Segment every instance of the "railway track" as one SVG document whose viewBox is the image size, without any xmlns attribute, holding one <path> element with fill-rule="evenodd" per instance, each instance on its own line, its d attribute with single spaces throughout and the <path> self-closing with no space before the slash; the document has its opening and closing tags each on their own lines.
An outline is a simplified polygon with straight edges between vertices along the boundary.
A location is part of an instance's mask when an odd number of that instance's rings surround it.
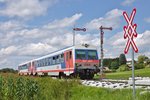
<svg viewBox="0 0 150 100">
<path fill-rule="evenodd" d="M 109 79 L 95 80 L 81 80 L 81 84 L 87 86 L 100 87 L 104 88 L 119 89 L 131 89 L 132 87 L 132 81 L 130 77 L 129 80 L 117 80 Z M 148 77 L 136 77 L 135 80 L 135 86 L 136 84 L 135 88 L 138 89 L 143 89 L 150 90 L 150 78 Z"/>
</svg>

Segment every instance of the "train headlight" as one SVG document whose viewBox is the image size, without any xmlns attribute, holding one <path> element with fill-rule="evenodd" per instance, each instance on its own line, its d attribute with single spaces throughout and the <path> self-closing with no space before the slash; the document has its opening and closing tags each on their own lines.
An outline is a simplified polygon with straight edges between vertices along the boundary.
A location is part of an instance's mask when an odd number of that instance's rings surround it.
<svg viewBox="0 0 150 100">
<path fill-rule="evenodd" d="M 83 66 L 81 64 L 77 63 L 75 63 L 75 66 L 78 67 Z"/>
<path fill-rule="evenodd" d="M 96 64 L 93 65 L 96 67 L 98 67 L 98 65 Z"/>
</svg>

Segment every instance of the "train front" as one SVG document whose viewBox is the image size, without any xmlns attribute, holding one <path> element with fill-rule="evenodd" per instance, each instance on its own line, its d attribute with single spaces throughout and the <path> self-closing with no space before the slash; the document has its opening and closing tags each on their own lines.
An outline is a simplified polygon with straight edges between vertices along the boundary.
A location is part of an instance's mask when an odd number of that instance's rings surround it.
<svg viewBox="0 0 150 100">
<path fill-rule="evenodd" d="M 84 47 L 86 48 L 77 49 L 76 47 L 75 52 L 75 70 L 77 74 L 78 74 L 81 79 L 91 79 L 95 76 L 93 75 L 96 74 L 99 70 L 98 65 L 99 67 L 99 62 L 97 49 L 90 49 L 92 48 Z"/>
</svg>

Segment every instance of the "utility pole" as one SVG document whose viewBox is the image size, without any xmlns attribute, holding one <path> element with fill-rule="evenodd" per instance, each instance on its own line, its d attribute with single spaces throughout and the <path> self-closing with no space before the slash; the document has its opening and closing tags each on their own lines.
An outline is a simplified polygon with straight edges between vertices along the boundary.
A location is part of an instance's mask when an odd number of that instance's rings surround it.
<svg viewBox="0 0 150 100">
<path fill-rule="evenodd" d="M 74 25 L 73 32 L 73 46 L 75 46 L 75 31 L 81 31 L 85 32 L 86 30 L 86 28 L 76 28 Z"/>
<path fill-rule="evenodd" d="M 102 26 L 98 29 L 100 29 L 100 42 L 101 56 L 101 65 L 100 70 L 101 68 L 100 72 L 101 74 L 101 78 L 103 78 L 103 59 L 104 55 L 103 50 L 103 43 L 104 31 L 102 30 L 112 30 L 112 27 L 104 27 Z"/>
</svg>

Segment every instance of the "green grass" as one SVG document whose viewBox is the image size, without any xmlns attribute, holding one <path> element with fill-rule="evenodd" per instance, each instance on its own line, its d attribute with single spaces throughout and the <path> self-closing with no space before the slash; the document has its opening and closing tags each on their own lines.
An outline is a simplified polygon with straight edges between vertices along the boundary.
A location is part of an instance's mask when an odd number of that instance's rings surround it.
<svg viewBox="0 0 150 100">
<path fill-rule="evenodd" d="M 76 86 L 78 87 L 73 87 L 72 90 L 72 95 L 70 99 L 71 100 L 132 100 L 132 90 L 126 89 L 118 89 L 116 90 L 112 89 L 100 88 L 92 87 L 80 86 Z M 150 93 L 144 94 L 145 95 L 140 95 L 140 92 L 143 90 L 136 90 L 136 100 L 149 100 L 150 96 Z"/>
<path fill-rule="evenodd" d="M 10 74 L 3 74 L 1 78 L 0 79 L 3 80 L 4 84 L 0 86 L 2 89 L 0 92 L 0 93 L 4 95 L 0 95 L 0 100 L 20 100 L 20 98 L 18 96 L 22 97 L 21 100 L 132 100 L 132 90 L 130 89 L 110 89 L 102 88 L 90 87 L 84 86 L 79 83 L 79 80 L 66 80 L 52 79 L 49 77 L 33 77 L 23 76 L 19 77 L 18 75 Z M 144 90 L 136 90 L 136 100 L 149 100 L 150 96 L 150 93 L 145 93 L 147 94 L 140 95 L 140 92 Z M 17 95 L 18 93 L 19 90 L 21 94 L 22 95 Z M 12 86 L 14 86 L 13 91 L 11 90 Z M 9 85 L 10 83 L 14 83 L 13 85 Z M 30 95 L 34 96 L 31 99 Z M 34 91 L 36 88 L 37 90 L 38 91 Z M 9 79 L 11 78 L 12 80 Z M 18 80 L 20 79 L 21 81 Z M 31 84 L 31 88 L 30 86 Z"/>
<path fill-rule="evenodd" d="M 106 77 L 104 78 L 115 79 L 127 79 L 132 76 L 132 71 L 127 71 L 123 72 L 118 72 L 110 73 L 106 73 Z M 146 77 L 150 77 L 150 68 L 147 68 L 143 69 L 135 70 L 135 76 Z M 98 78 L 98 77 L 99 76 L 95 77 Z"/>
</svg>

